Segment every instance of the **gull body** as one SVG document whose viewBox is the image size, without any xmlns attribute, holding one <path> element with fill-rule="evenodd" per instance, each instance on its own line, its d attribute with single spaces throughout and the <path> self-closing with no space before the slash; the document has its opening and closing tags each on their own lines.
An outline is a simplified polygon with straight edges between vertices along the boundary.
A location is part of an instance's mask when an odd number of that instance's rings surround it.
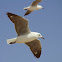
<svg viewBox="0 0 62 62">
<path fill-rule="evenodd" d="M 40 5 L 36 5 L 38 6 L 30 6 L 23 9 L 26 10 L 33 10 L 31 11 L 42 9 L 44 8 Z"/>
<path fill-rule="evenodd" d="M 40 38 L 44 39 L 40 33 L 36 32 L 31 32 L 28 25 L 28 20 L 22 17 L 11 13 L 7 13 L 8 16 L 10 20 L 14 23 L 16 32 L 17 32 L 17 37 L 15 38 L 9 39 L 7 40 L 7 44 L 21 43 L 24 43 L 29 46 L 29 47 L 34 55 L 35 56 L 38 58 L 40 57 L 41 53 L 41 45 L 40 40 L 37 39 Z"/>
<path fill-rule="evenodd" d="M 16 43 L 24 43 L 29 42 L 38 38 L 41 38 L 42 37 L 40 33 L 34 32 L 30 32 L 30 33 L 23 35 L 18 36 L 15 38 L 7 40 L 8 45 L 9 44 L 12 42 L 15 42 L 16 40 Z M 8 42 L 9 42 L 10 43 L 8 43 Z"/>
<path fill-rule="evenodd" d="M 17 37 L 16 43 L 24 43 L 29 42 L 38 38 L 42 38 L 41 37 L 40 33 L 34 32 L 30 32 L 30 33 L 25 35 L 21 35 Z M 40 36 L 39 37 L 39 35 L 40 35 Z"/>
</svg>

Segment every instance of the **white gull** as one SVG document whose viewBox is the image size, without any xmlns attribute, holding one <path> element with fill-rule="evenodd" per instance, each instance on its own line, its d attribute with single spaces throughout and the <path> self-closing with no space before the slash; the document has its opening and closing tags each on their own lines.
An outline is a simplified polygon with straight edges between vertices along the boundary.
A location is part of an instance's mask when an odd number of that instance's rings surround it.
<svg viewBox="0 0 62 62">
<path fill-rule="evenodd" d="M 36 39 L 39 38 L 43 38 L 44 39 L 40 33 L 35 32 L 31 32 L 28 25 L 28 20 L 22 17 L 8 12 L 7 14 L 10 20 L 14 23 L 16 32 L 17 32 L 17 37 L 15 38 L 9 39 L 7 40 L 7 44 L 21 43 L 24 43 L 29 46 L 31 50 L 35 57 L 36 56 L 38 59 L 40 57 L 41 53 L 41 45 L 40 40 Z"/>
<path fill-rule="evenodd" d="M 43 0 L 35 0 L 31 5 L 23 9 L 26 10 L 27 10 L 27 11 L 24 16 L 29 14 L 35 10 L 43 9 L 44 8 L 40 5 L 37 4 Z"/>
</svg>

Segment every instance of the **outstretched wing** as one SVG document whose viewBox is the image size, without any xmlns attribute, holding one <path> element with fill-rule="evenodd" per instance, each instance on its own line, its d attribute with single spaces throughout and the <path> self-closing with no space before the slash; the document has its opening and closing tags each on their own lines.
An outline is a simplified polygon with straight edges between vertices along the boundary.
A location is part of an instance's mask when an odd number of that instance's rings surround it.
<svg viewBox="0 0 62 62">
<path fill-rule="evenodd" d="M 38 0 L 34 1 L 31 5 L 31 6 L 35 6 L 39 4 L 37 3 L 39 3 L 43 0 Z"/>
<path fill-rule="evenodd" d="M 27 11 L 24 16 L 29 14 L 33 11 L 31 10 L 27 10 Z"/>
<path fill-rule="evenodd" d="M 30 32 L 28 25 L 28 20 L 22 17 L 8 12 L 7 14 L 10 20 L 14 23 L 16 31 L 19 37 L 20 34 L 21 35 L 25 34 Z"/>
<path fill-rule="evenodd" d="M 40 40 L 36 39 L 30 42 L 26 42 L 25 44 L 29 46 L 31 50 L 35 57 L 36 56 L 38 59 L 40 57 L 41 53 L 41 45 Z"/>
</svg>

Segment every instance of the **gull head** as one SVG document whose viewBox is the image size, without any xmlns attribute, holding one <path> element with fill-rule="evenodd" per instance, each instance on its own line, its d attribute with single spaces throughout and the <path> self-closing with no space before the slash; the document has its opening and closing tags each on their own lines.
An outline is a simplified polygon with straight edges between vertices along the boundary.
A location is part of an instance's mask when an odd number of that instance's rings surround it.
<svg viewBox="0 0 62 62">
<path fill-rule="evenodd" d="M 38 8 L 40 9 L 44 9 L 41 5 L 37 5 Z"/>
<path fill-rule="evenodd" d="M 38 38 L 40 38 L 44 39 L 40 33 L 37 34 Z"/>
<path fill-rule="evenodd" d="M 33 34 L 36 38 L 40 38 L 44 39 L 40 33 L 34 32 L 34 34 Z"/>
</svg>

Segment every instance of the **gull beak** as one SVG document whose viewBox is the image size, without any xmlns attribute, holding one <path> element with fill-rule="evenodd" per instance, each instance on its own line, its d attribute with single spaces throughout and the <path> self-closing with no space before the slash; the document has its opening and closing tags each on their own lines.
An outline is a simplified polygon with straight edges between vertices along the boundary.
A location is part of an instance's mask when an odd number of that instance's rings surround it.
<svg viewBox="0 0 62 62">
<path fill-rule="evenodd" d="M 40 37 L 43 39 L 46 39 L 42 37 Z"/>
</svg>

